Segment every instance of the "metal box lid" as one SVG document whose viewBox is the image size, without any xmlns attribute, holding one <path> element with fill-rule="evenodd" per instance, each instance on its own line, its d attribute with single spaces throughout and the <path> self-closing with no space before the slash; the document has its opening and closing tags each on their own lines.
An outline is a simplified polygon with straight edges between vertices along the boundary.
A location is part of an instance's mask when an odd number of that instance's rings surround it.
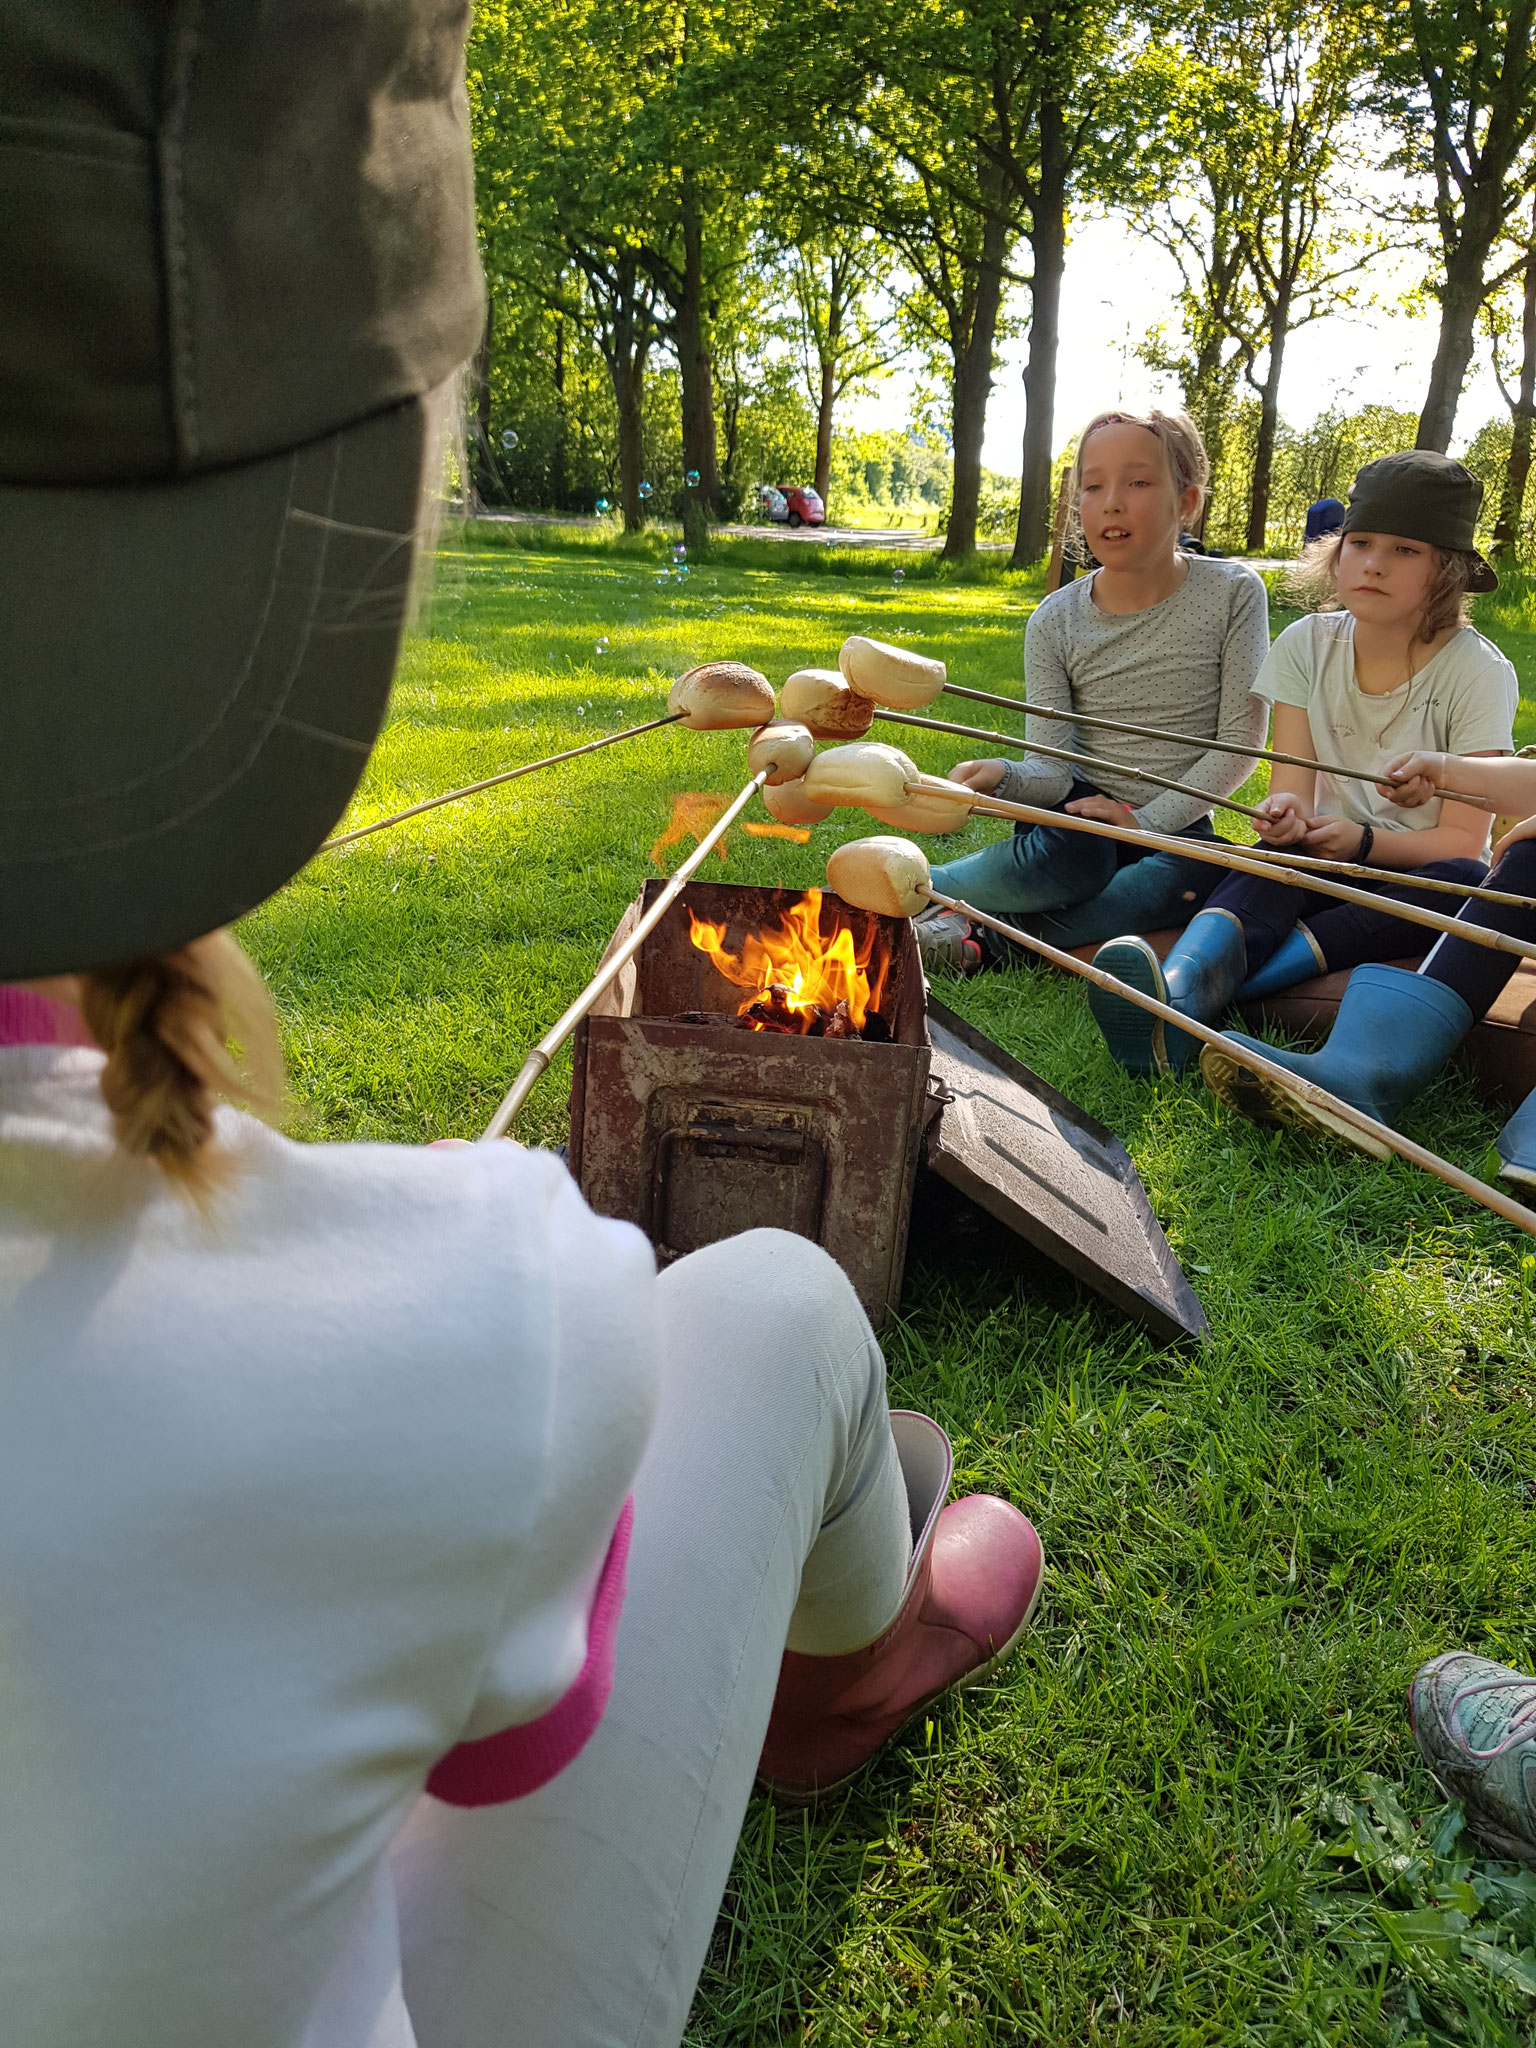
<svg viewBox="0 0 1536 2048">
<path fill-rule="evenodd" d="M 1163 1234 L 1129 1155 L 1110 1131 L 930 995 L 928 1013 L 932 1080 L 943 1087 L 944 1101 L 927 1134 L 926 1167 L 1049 1258 L 1167 1341 L 1202 1336 L 1208 1322 Z"/>
</svg>

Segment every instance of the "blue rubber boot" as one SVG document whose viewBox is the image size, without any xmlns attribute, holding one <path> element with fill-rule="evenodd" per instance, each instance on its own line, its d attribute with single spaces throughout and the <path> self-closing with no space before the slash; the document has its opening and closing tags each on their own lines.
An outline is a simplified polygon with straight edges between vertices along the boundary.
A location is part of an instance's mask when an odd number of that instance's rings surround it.
<svg viewBox="0 0 1536 2048">
<path fill-rule="evenodd" d="M 1304 981 L 1326 974 L 1329 970 L 1318 954 L 1310 934 L 1303 925 L 1297 924 L 1266 962 L 1245 980 L 1234 999 L 1238 1006 L 1283 991 Z"/>
<path fill-rule="evenodd" d="M 1386 1125 L 1438 1073 L 1476 1021 L 1468 1004 L 1451 987 L 1413 972 L 1369 963 L 1351 973 L 1327 1044 L 1315 1053 L 1301 1054 L 1273 1048 L 1239 1032 L 1227 1036 Z M 1276 1081 L 1237 1065 L 1222 1049 L 1207 1046 L 1200 1062 L 1206 1082 L 1225 1102 L 1254 1121 L 1321 1128 L 1374 1156 L 1386 1157 L 1386 1150 Z"/>
<path fill-rule="evenodd" d="M 1246 950 L 1241 924 L 1225 910 L 1206 910 L 1193 919 L 1161 965 L 1148 941 L 1134 936 L 1108 941 L 1094 956 L 1094 966 L 1202 1023 L 1217 1023 L 1226 1010 L 1245 974 Z M 1199 1055 L 1199 1042 L 1122 997 L 1090 985 L 1087 1003 L 1113 1055 L 1130 1073 L 1147 1076 L 1183 1070 Z"/>
<path fill-rule="evenodd" d="M 1527 1187 L 1536 1187 L 1536 1091 L 1532 1091 L 1496 1137 L 1495 1144 L 1502 1163 L 1498 1177 Z"/>
</svg>

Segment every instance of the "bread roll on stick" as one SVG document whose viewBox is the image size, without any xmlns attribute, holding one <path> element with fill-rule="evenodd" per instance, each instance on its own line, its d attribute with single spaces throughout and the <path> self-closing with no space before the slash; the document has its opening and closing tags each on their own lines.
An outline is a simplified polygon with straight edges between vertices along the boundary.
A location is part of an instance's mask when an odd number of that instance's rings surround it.
<svg viewBox="0 0 1536 2048">
<path fill-rule="evenodd" d="M 794 672 L 785 682 L 779 694 L 780 716 L 803 723 L 817 740 L 844 741 L 859 739 L 869 730 L 875 714 L 875 701 L 854 691 L 839 671 L 824 669 L 805 669 Z"/>
<path fill-rule="evenodd" d="M 769 787 L 779 786 L 800 779 L 815 757 L 815 741 L 804 725 L 787 721 L 777 721 L 760 727 L 752 736 L 748 745 L 748 771 L 753 775 L 767 769 Z"/>
<path fill-rule="evenodd" d="M 839 652 L 839 668 L 855 692 L 877 703 L 898 710 L 917 710 L 930 703 L 946 686 L 945 664 L 891 644 L 860 636 L 849 636 Z"/>
<path fill-rule="evenodd" d="M 944 834 L 960 830 L 969 822 L 975 798 L 968 792 L 966 800 L 954 800 L 925 790 L 910 795 L 900 804 L 891 806 L 871 804 L 864 806 L 873 817 L 903 833 Z"/>
<path fill-rule="evenodd" d="M 805 774 L 804 785 L 806 797 L 821 803 L 865 806 L 875 803 L 890 807 L 907 802 L 908 785 L 917 780 L 917 768 L 903 752 L 883 743 L 865 742 L 828 749 L 817 756 Z"/>
<path fill-rule="evenodd" d="M 717 661 L 692 668 L 674 683 L 668 699 L 668 711 L 679 715 L 683 724 L 692 730 L 721 730 L 757 728 L 775 719 L 776 708 L 771 688 L 763 674 L 739 662 Z"/>
<path fill-rule="evenodd" d="M 888 916 L 913 917 L 929 900 L 930 865 L 920 848 L 905 838 L 880 836 L 849 843 L 837 848 L 828 859 L 827 874 L 830 886 L 847 903 Z"/>
<path fill-rule="evenodd" d="M 812 802 L 804 795 L 804 784 L 802 779 L 787 782 L 777 786 L 769 785 L 762 792 L 763 802 L 770 815 L 779 823 L 796 827 L 813 827 L 822 823 L 834 814 L 835 806 Z"/>
</svg>

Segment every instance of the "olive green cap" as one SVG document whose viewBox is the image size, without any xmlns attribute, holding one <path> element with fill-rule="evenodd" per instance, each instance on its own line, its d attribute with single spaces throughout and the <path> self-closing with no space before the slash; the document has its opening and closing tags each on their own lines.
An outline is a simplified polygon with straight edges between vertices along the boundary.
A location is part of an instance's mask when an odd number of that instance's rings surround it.
<svg viewBox="0 0 1536 2048">
<path fill-rule="evenodd" d="M 460 0 L 0 0 L 0 678 L 0 980 L 85 969 L 180 944 L 245 912 L 298 872 L 346 808 L 381 722 L 403 630 L 433 436 L 427 400 L 475 350 L 483 318 L 462 61 L 468 11 Z"/>
<path fill-rule="evenodd" d="M 1485 487 L 1462 463 L 1431 450 L 1411 450 L 1378 458 L 1360 468 L 1351 490 L 1341 532 L 1359 531 L 1395 535 L 1472 558 L 1471 592 L 1482 593 L 1498 588 L 1497 575 L 1475 546 L 1476 522 Z"/>
</svg>

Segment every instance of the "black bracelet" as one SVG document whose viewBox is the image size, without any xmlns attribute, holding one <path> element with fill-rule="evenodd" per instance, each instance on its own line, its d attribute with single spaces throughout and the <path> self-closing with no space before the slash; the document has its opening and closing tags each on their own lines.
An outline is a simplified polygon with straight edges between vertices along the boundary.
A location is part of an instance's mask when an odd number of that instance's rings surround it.
<svg viewBox="0 0 1536 2048">
<path fill-rule="evenodd" d="M 1362 828 L 1362 840 L 1354 858 L 1357 864 L 1369 865 L 1374 843 L 1374 827 L 1366 823 Z"/>
</svg>

